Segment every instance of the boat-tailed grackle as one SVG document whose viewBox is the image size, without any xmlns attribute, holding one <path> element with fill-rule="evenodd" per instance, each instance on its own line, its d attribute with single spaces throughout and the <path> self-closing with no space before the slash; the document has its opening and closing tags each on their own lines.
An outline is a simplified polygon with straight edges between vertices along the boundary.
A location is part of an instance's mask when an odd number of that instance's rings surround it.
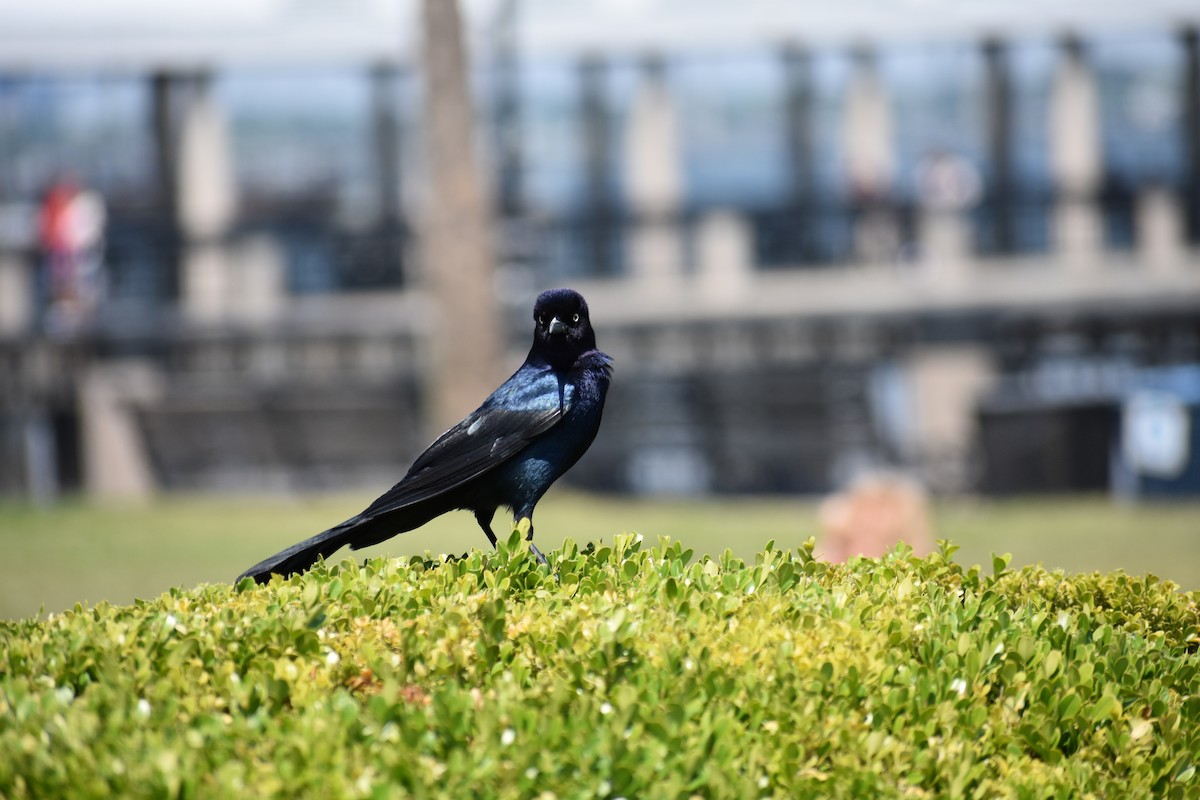
<svg viewBox="0 0 1200 800">
<path fill-rule="evenodd" d="M 347 545 L 357 550 L 418 527 L 452 509 L 470 510 L 493 547 L 497 541 L 490 524 L 498 507 L 510 508 L 515 520 L 530 518 L 528 537 L 533 554 L 544 564 L 545 558 L 532 543 L 534 507 L 553 482 L 575 464 L 592 443 L 599 426 L 612 370 L 612 359 L 598 350 L 585 298 L 568 288 L 542 292 L 535 303 L 533 344 L 523 365 L 472 413 L 439 437 L 413 464 L 403 479 L 358 515 L 258 563 L 240 575 L 264 583 L 274 574 L 289 575 L 308 569 L 313 563 Z"/>
</svg>

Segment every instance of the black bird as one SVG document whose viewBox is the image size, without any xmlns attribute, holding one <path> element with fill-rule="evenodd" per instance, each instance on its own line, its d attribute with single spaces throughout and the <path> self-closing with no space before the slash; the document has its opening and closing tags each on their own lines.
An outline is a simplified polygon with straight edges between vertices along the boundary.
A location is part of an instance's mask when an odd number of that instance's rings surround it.
<svg viewBox="0 0 1200 800">
<path fill-rule="evenodd" d="M 612 359 L 598 350 L 586 302 L 581 295 L 570 289 L 553 289 L 540 294 L 534 308 L 534 340 L 524 364 L 475 411 L 439 437 L 414 463 L 403 479 L 356 516 L 256 564 L 242 574 L 264 584 L 272 574 L 290 575 L 307 569 L 321 557 L 327 557 L 345 545 L 357 550 L 418 527 L 434 518 L 455 509 L 470 510 L 494 548 L 497 540 L 489 524 L 499 506 L 510 508 L 515 521 L 530 518 L 528 537 L 533 554 L 544 564 L 545 558 L 532 543 L 534 507 L 553 482 L 573 466 L 589 447 L 598 430 L 612 371 Z"/>
</svg>

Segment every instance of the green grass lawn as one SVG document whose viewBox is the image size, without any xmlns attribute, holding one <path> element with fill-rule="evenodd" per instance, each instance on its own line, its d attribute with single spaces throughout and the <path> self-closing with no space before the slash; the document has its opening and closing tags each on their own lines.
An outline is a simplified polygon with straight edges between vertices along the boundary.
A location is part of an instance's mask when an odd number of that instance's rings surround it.
<svg viewBox="0 0 1200 800">
<path fill-rule="evenodd" d="M 138 506 L 96 505 L 74 502 L 43 509 L 0 503 L 0 543 L 6 556 L 0 568 L 0 618 L 19 618 L 105 600 L 118 604 L 155 596 L 171 587 L 228 581 L 245 568 L 269 554 L 353 515 L 374 497 L 366 493 L 300 500 L 199 497 L 165 498 Z M 937 506 L 934 536 L 959 544 L 959 562 L 990 564 L 990 553 L 1012 552 L 1014 566 L 1036 563 L 1073 572 L 1122 569 L 1132 574 L 1150 573 L 1175 581 L 1187 590 L 1200 589 L 1200 503 L 1119 507 L 1102 498 L 1003 501 L 954 501 Z M 658 535 L 670 535 L 701 554 L 730 550 L 748 559 L 771 538 L 782 548 L 793 548 L 817 533 L 815 505 L 806 500 L 774 498 L 658 501 L 579 495 L 559 490 L 552 492 L 537 508 L 537 542 L 545 549 L 554 549 L 568 536 L 579 542 L 611 538 L 621 532 L 640 532 L 653 542 Z M 458 512 L 363 552 L 361 556 L 410 554 L 424 551 L 460 553 L 488 545 L 469 514 Z M 505 527 L 498 514 L 496 530 Z"/>
</svg>

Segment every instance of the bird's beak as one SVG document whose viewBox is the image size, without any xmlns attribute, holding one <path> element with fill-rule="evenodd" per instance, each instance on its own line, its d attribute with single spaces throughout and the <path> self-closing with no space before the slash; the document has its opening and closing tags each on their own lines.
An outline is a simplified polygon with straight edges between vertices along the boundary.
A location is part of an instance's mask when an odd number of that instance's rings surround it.
<svg viewBox="0 0 1200 800">
<path fill-rule="evenodd" d="M 548 326 L 548 333 L 552 335 L 564 333 L 567 331 L 567 326 L 558 317 L 553 317 Z"/>
</svg>

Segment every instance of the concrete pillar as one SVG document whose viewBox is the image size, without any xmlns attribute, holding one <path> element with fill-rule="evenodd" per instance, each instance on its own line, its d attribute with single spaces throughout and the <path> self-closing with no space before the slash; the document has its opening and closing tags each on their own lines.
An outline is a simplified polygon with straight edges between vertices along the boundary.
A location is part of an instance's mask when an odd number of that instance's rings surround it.
<svg viewBox="0 0 1200 800">
<path fill-rule="evenodd" d="M 179 114 L 178 163 L 177 183 L 175 187 L 179 221 L 185 234 L 191 239 L 216 239 L 226 234 L 236 212 L 236 193 L 228 128 L 223 112 L 213 95 L 211 76 L 199 75 L 190 79 L 185 102 Z"/>
<path fill-rule="evenodd" d="M 844 164 L 852 200 L 860 211 L 854 234 L 856 259 L 861 262 L 876 263 L 891 260 L 900 245 L 898 224 L 894 213 L 887 205 L 894 178 L 895 167 L 893 123 L 886 90 L 880 78 L 874 53 L 866 49 L 856 52 L 854 71 L 842 110 L 842 145 Z"/>
<path fill-rule="evenodd" d="M 1180 268 L 1185 262 L 1183 212 L 1175 193 L 1164 185 L 1148 185 L 1141 188 L 1137 196 L 1135 229 L 1139 261 L 1149 272 L 1170 273 Z"/>
<path fill-rule="evenodd" d="M 1073 271 L 1088 272 L 1098 268 L 1104 235 L 1103 220 L 1099 210 L 1093 205 L 1077 199 L 1060 198 L 1055 204 L 1052 222 L 1055 248 L 1063 266 Z"/>
<path fill-rule="evenodd" d="M 16 335 L 28 331 L 33 325 L 35 313 L 35 298 L 33 274 L 34 265 L 24 258 L 13 253 L 0 252 L 0 335 Z"/>
<path fill-rule="evenodd" d="M 624 171 L 627 203 L 633 218 L 628 235 L 628 253 L 633 277 L 649 287 L 662 287 L 683 273 L 684 246 L 679 217 L 684 192 L 678 124 L 674 104 L 666 84 L 664 67 L 660 60 L 652 59 L 645 64 L 641 83 L 630 111 L 626 139 Z"/>
<path fill-rule="evenodd" d="M 1069 38 L 1062 43 L 1060 60 L 1051 88 L 1048 137 L 1050 146 L 1051 170 L 1055 180 L 1057 192 L 1053 217 L 1053 237 L 1056 250 L 1067 268 L 1086 271 L 1097 268 L 1104 238 L 1103 221 L 1098 197 L 1102 176 L 1102 147 L 1100 133 L 1098 86 L 1079 39 Z"/>
<path fill-rule="evenodd" d="M 960 284 L 968 278 L 974 259 L 972 248 L 972 233 L 968 217 L 960 211 L 934 208 L 922 208 L 918 222 L 921 274 L 932 283 L 943 284 Z"/>
<path fill-rule="evenodd" d="M 710 297 L 731 299 L 743 293 L 750 281 L 754 260 L 753 229 L 745 218 L 731 211 L 721 210 L 705 214 L 698 223 L 696 235 L 696 247 L 699 279 L 701 290 Z"/>
<path fill-rule="evenodd" d="M 171 156 L 162 161 L 173 173 L 162 183 L 173 192 L 171 206 L 180 243 L 179 266 L 180 306 L 186 317 L 197 321 L 214 322 L 221 320 L 230 301 L 231 278 L 226 239 L 236 211 L 236 191 L 227 122 L 213 95 L 210 76 L 198 75 L 187 78 L 171 78 L 164 91 L 168 105 L 166 131 L 159 134 L 168 136 Z"/>
<path fill-rule="evenodd" d="M 183 312 L 189 320 L 204 323 L 217 323 L 226 319 L 231 293 L 232 279 L 225 249 L 222 245 L 210 242 L 196 243 L 183 242 L 181 246 L 180 261 L 180 301 Z"/>
<path fill-rule="evenodd" d="M 844 101 L 842 112 L 842 144 L 844 164 L 851 192 L 854 196 L 871 200 L 885 197 L 891 189 L 895 168 L 893 146 L 893 123 L 886 92 L 879 75 L 875 56 L 872 51 L 863 49 L 855 53 L 853 74 Z"/>
<path fill-rule="evenodd" d="M 231 243 L 195 242 L 186 245 L 183 257 L 182 293 L 188 318 L 193 321 L 211 324 L 230 322 L 260 324 L 277 320 L 284 310 L 286 293 L 286 261 L 281 246 L 270 236 L 259 235 Z"/>
<path fill-rule="evenodd" d="M 277 319 L 284 313 L 286 290 L 286 256 L 280 243 L 272 236 L 260 234 L 243 239 L 229 248 L 226 259 L 228 265 L 226 290 L 228 318 L 247 323 L 260 323 Z"/>
<path fill-rule="evenodd" d="M 929 283 L 941 285 L 960 284 L 968 279 L 975 261 L 972 232 L 967 214 L 979 201 L 982 189 L 981 179 L 974 165 L 956 152 L 937 150 L 927 155 L 918 166 L 916 177 L 919 206 L 918 231 L 921 274 Z"/>
<path fill-rule="evenodd" d="M 906 371 L 909 377 L 916 419 L 916 448 L 927 485 L 941 490 L 960 490 L 966 488 L 969 482 L 968 459 L 975 431 L 976 408 L 979 398 L 995 379 L 995 368 L 985 348 L 965 345 L 924 347 L 916 351 L 906 359 Z"/>
<path fill-rule="evenodd" d="M 82 377 L 78 396 L 84 489 L 92 497 L 107 499 L 145 499 L 152 494 L 156 486 L 154 472 L 136 416 L 136 405 L 154 401 L 162 393 L 161 376 L 153 366 L 135 360 L 94 366 Z"/>
</svg>

